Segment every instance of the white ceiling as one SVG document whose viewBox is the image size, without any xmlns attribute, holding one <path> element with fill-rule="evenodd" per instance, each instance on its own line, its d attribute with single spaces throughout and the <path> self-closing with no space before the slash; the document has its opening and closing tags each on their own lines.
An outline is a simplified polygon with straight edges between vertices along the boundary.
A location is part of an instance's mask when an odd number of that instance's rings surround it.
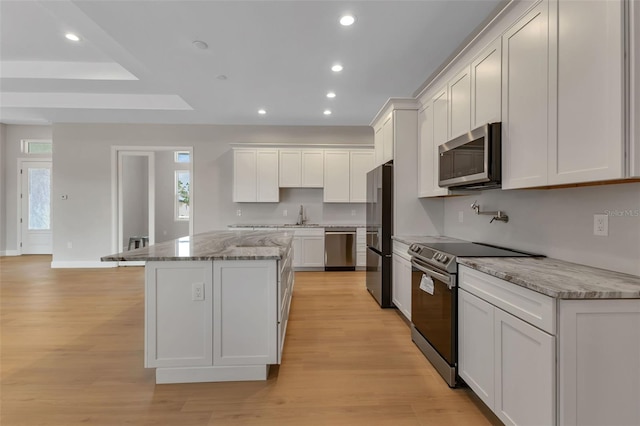
<svg viewBox="0 0 640 426">
<path fill-rule="evenodd" d="M 0 0 L 0 123 L 98 122 L 305 125 L 368 125 L 388 97 L 409 97 L 496 8 L 502 0 L 342 1 L 203 1 L 62 1 Z M 343 28 L 337 20 L 348 11 L 356 16 L 356 24 Z M 82 40 L 75 43 L 64 39 L 65 32 L 76 33 Z M 210 48 L 201 51 L 191 43 L 195 40 L 205 41 Z M 345 67 L 341 73 L 332 73 L 330 66 L 339 62 Z M 326 92 L 335 90 L 336 98 L 326 99 Z M 322 114 L 327 108 L 334 112 L 329 117 Z M 268 111 L 261 117 L 257 112 L 261 107 Z"/>
</svg>

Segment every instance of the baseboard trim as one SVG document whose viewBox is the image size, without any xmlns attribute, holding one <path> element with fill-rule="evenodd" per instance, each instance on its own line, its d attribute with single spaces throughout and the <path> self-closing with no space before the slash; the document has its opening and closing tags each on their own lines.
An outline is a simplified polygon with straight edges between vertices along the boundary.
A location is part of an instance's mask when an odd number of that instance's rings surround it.
<svg viewBox="0 0 640 426">
<path fill-rule="evenodd" d="M 269 371 L 269 365 L 240 365 L 236 366 L 213 366 L 191 367 L 156 368 L 156 384 L 187 383 L 212 382 L 241 381 L 262 381 L 267 380 Z"/>
<path fill-rule="evenodd" d="M 0 256 L 19 256 L 21 253 L 17 250 L 7 250 L 3 251 L 0 251 Z"/>
<path fill-rule="evenodd" d="M 51 261 L 51 269 L 60 268 L 113 268 L 118 266 L 117 262 L 86 261 L 85 261 Z"/>
</svg>

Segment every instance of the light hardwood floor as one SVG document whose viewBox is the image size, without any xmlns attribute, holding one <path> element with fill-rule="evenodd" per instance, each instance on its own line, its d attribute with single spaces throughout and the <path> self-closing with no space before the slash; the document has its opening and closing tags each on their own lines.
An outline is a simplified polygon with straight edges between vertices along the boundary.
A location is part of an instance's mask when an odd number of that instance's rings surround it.
<svg viewBox="0 0 640 426">
<path fill-rule="evenodd" d="M 297 273 L 282 366 L 272 368 L 267 382 L 254 382 L 154 385 L 154 371 L 143 369 L 143 267 L 91 270 L 50 269 L 50 256 L 0 257 L 1 336 L 0 363 L 0 425 L 29 425 L 295 425 L 483 425 L 497 422 L 467 389 L 450 390 L 412 342 L 408 327 L 395 310 L 378 308 L 365 289 L 363 272 Z"/>
</svg>

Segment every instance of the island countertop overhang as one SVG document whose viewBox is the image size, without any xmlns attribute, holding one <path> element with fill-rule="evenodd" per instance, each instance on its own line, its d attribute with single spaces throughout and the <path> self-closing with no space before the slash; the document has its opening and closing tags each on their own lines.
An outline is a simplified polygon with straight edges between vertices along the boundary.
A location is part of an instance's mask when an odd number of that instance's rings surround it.
<svg viewBox="0 0 640 426">
<path fill-rule="evenodd" d="M 293 238 L 291 233 L 272 231 L 212 231 L 184 237 L 133 250 L 101 257 L 101 261 L 196 261 L 219 260 L 278 260 L 284 258 L 291 245 Z"/>
</svg>

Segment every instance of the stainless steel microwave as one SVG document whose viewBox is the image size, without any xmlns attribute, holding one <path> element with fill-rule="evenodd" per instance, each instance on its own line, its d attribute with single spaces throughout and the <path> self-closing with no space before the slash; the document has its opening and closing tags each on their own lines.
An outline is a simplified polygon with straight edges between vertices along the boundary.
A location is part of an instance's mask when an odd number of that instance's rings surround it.
<svg viewBox="0 0 640 426">
<path fill-rule="evenodd" d="M 501 122 L 484 125 L 439 146 L 439 186 L 454 189 L 482 189 L 499 188 L 501 184 Z"/>
</svg>

